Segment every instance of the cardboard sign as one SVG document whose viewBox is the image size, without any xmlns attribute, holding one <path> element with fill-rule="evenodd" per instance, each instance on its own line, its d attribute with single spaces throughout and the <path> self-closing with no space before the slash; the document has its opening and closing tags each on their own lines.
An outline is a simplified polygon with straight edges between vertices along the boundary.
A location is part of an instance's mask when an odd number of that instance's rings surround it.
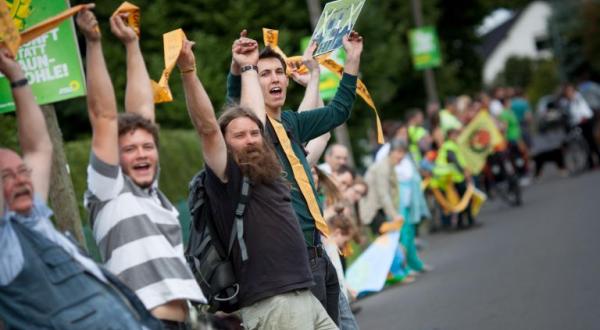
<svg viewBox="0 0 600 330">
<path fill-rule="evenodd" d="M 72 20 L 68 19 L 47 32 L 21 46 L 16 53 L 16 58 L 22 67 L 31 86 L 34 95 L 38 104 L 46 104 L 81 96 L 85 95 L 86 91 L 81 59 Z M 25 30 L 52 17 L 62 13 L 69 8 L 67 2 L 63 0 L 14 0 L 10 6 L 16 26 L 21 30 Z M 4 76 L 0 76 L 0 113 L 11 111 L 15 109 L 9 82 Z M 26 42 L 26 38 L 21 38 Z"/>
<path fill-rule="evenodd" d="M 366 0 L 339 0 L 327 3 L 320 17 L 311 39 L 317 41 L 318 47 L 314 55 L 316 56 L 330 52 L 343 46 L 342 41 L 343 37 L 351 32 L 358 17 L 363 7 Z"/>
</svg>

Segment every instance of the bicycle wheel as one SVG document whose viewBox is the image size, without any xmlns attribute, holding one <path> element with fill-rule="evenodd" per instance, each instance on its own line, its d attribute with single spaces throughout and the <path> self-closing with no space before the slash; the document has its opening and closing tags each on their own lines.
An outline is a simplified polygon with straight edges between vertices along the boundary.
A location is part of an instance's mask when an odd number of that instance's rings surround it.
<svg viewBox="0 0 600 330">
<path fill-rule="evenodd" d="M 522 194 L 518 176 L 516 174 L 512 174 L 507 176 L 505 180 L 496 184 L 496 190 L 501 199 L 511 206 L 515 207 L 522 205 Z"/>
<path fill-rule="evenodd" d="M 565 156 L 564 154 L 565 165 L 567 169 L 571 175 L 575 175 L 579 174 L 584 171 L 587 167 L 587 160 L 589 149 L 585 140 L 580 136 L 575 136 L 567 141 L 565 149 Z"/>
</svg>

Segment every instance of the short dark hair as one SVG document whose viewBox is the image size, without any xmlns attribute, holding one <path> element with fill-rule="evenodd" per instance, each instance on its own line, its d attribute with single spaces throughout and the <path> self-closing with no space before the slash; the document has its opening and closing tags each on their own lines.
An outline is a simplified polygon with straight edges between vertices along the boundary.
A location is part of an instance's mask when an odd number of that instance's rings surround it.
<svg viewBox="0 0 600 330">
<path fill-rule="evenodd" d="M 259 56 L 259 60 L 261 59 L 274 58 L 278 59 L 280 61 L 285 72 L 287 72 L 287 66 L 285 61 L 282 56 L 270 47 L 266 46 L 260 53 Z"/>
<path fill-rule="evenodd" d="M 139 129 L 145 130 L 153 136 L 154 141 L 157 148 L 159 147 L 159 129 L 158 125 L 154 123 L 150 120 L 138 114 L 132 113 L 122 113 L 118 115 L 118 136 L 120 137 L 125 134 Z"/>
<path fill-rule="evenodd" d="M 243 117 L 249 118 L 257 124 L 262 134 L 264 134 L 264 128 L 263 124 L 253 111 L 249 109 L 236 104 L 233 104 L 226 108 L 219 118 L 218 122 L 221 132 L 224 137 L 226 130 L 227 126 L 235 119 Z"/>
<path fill-rule="evenodd" d="M 405 117 L 407 122 L 411 120 L 420 114 L 422 115 L 422 111 L 418 108 L 412 108 L 408 110 L 406 117 Z"/>
<path fill-rule="evenodd" d="M 336 175 L 342 175 L 346 173 L 350 173 L 353 179 L 355 178 L 356 174 L 355 170 L 349 166 L 344 164 L 343 164 L 339 166 L 339 167 L 335 172 Z"/>
</svg>

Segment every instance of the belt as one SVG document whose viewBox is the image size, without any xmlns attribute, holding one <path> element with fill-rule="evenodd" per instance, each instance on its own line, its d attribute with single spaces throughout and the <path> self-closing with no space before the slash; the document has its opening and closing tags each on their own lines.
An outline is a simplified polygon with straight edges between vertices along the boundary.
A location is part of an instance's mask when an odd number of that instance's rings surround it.
<svg viewBox="0 0 600 330">
<path fill-rule="evenodd" d="M 324 253 L 324 251 L 321 245 L 317 245 L 315 246 L 311 246 L 306 249 L 308 249 L 308 253 L 309 259 L 313 259 L 319 257 L 323 257 Z"/>
</svg>

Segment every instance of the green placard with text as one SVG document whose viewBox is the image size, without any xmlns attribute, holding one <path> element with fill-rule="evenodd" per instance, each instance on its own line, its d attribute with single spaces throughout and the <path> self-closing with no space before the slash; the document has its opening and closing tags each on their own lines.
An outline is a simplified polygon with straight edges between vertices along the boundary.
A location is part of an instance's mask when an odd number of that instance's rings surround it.
<svg viewBox="0 0 600 330">
<path fill-rule="evenodd" d="M 17 59 L 23 69 L 32 89 L 34 95 L 38 104 L 46 104 L 86 95 L 85 80 L 82 69 L 82 64 L 72 19 L 67 19 L 55 28 L 19 48 Z M 14 20 L 20 31 L 26 29 L 69 8 L 67 1 L 63 0 L 13 0 L 8 2 Z M 0 75 L 0 113 L 15 110 L 9 83 L 6 77 Z"/>
<path fill-rule="evenodd" d="M 437 67 L 441 65 L 441 55 L 438 37 L 435 28 L 431 26 L 426 26 L 410 30 L 409 35 L 411 53 L 414 67 L 418 70 L 433 68 Z"/>
</svg>

